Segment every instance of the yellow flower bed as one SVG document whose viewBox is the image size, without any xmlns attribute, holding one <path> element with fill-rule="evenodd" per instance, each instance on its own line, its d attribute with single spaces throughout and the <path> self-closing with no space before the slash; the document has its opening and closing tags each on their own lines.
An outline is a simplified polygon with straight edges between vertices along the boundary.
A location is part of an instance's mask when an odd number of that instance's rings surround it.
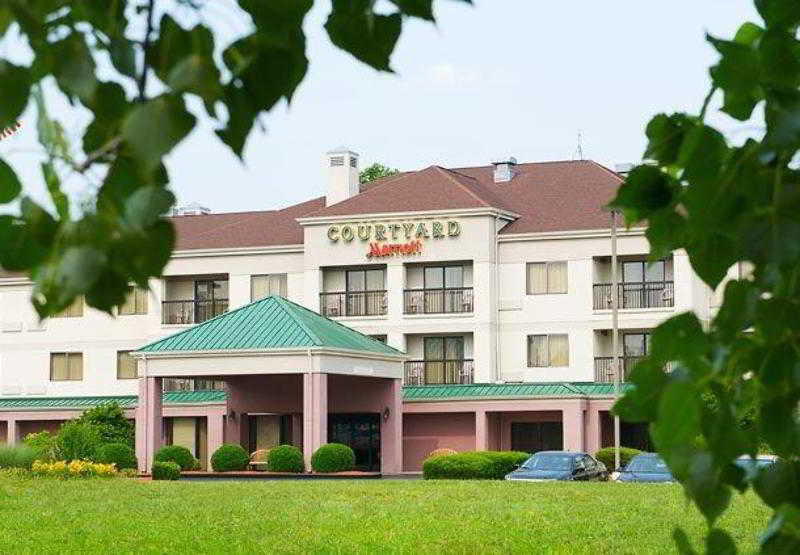
<svg viewBox="0 0 800 555">
<path fill-rule="evenodd" d="M 95 463 L 90 461 L 78 460 L 74 460 L 68 463 L 65 461 L 48 462 L 37 460 L 33 462 L 31 469 L 34 475 L 41 476 L 66 478 L 75 477 L 111 477 L 119 475 L 114 463 L 108 464 Z"/>
</svg>

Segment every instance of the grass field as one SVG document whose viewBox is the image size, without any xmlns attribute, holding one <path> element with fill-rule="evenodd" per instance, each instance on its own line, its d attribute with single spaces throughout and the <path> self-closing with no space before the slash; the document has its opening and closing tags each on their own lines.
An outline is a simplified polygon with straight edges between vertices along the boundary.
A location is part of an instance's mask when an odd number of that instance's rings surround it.
<svg viewBox="0 0 800 555">
<path fill-rule="evenodd" d="M 125 479 L 59 480 L 0 477 L 0 553 L 116 553 L 139 552 L 249 553 L 272 552 L 301 553 L 542 553 L 674 553 L 671 534 L 674 525 L 682 525 L 699 548 L 705 527 L 697 510 L 687 505 L 679 486 L 605 483 L 551 483 L 382 481 L 146 482 Z M 755 549 L 757 534 L 767 520 L 767 512 L 752 494 L 738 497 L 720 525 L 734 536 L 744 553 Z"/>
</svg>

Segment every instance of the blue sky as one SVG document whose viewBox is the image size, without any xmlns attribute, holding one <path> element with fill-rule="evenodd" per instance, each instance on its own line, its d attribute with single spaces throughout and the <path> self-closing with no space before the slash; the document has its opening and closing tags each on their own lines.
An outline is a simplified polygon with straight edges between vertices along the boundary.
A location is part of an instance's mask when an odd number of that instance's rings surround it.
<svg viewBox="0 0 800 555">
<path fill-rule="evenodd" d="M 407 171 L 436 164 L 448 167 L 483 165 L 498 157 L 515 156 L 520 162 L 572 159 L 580 131 L 584 156 L 607 165 L 638 160 L 644 148 L 644 125 L 657 111 L 698 110 L 709 87 L 708 68 L 717 57 L 704 38 L 706 32 L 729 38 L 744 20 L 760 21 L 749 0 L 608 0 L 600 3 L 594 0 L 476 0 L 473 7 L 451 0 L 436 0 L 437 25 L 416 21 L 407 22 L 392 61 L 396 74 L 379 74 L 332 46 L 322 28 L 330 3 L 320 0 L 306 20 L 310 69 L 289 107 L 283 102 L 263 118 L 267 132 L 254 131 L 247 144 L 244 165 L 211 133 L 211 123 L 205 120 L 167 160 L 172 186 L 181 203 L 199 202 L 216 212 L 278 208 L 324 194 L 325 180 L 322 162 L 325 151 L 343 144 L 361 154 L 362 167 L 376 161 Z M 23 129 L 12 139 L 0 142 L 0 151 L 24 179 L 27 192 L 40 200 L 46 197 L 35 151 L 34 112 L 23 117 Z M 712 119 L 735 143 L 758 131 L 757 127 L 716 115 Z M 74 137 L 80 137 L 81 115 L 56 100 L 50 107 Z M 74 176 L 66 184 L 74 200 L 79 201 L 92 186 Z M 3 44 L 1 52 L 6 53 L 15 45 Z"/>
</svg>

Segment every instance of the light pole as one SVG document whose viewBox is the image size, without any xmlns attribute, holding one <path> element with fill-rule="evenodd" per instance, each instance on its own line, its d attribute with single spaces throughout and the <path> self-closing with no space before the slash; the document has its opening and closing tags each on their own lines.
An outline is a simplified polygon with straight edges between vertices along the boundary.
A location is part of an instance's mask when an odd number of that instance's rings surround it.
<svg viewBox="0 0 800 555">
<path fill-rule="evenodd" d="M 616 213 L 613 209 L 611 212 L 611 271 L 612 275 L 611 284 L 612 290 L 611 294 L 612 324 L 612 369 L 614 377 L 614 399 L 615 405 L 618 400 L 620 395 L 620 381 L 621 366 L 619 362 L 618 351 L 618 300 L 617 251 L 617 234 Z M 614 414 L 614 450 L 615 470 L 620 469 L 620 421 L 619 416 Z"/>
</svg>

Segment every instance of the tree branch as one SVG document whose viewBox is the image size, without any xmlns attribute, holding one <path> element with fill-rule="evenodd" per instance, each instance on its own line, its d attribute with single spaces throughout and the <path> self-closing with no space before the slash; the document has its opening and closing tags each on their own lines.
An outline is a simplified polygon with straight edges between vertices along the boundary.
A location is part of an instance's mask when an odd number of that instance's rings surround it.
<svg viewBox="0 0 800 555">
<path fill-rule="evenodd" d="M 141 102 L 145 99 L 145 91 L 146 87 L 150 56 L 150 38 L 153 28 L 154 0 L 148 0 L 146 32 L 142 43 L 143 51 L 143 64 L 142 71 L 138 80 L 138 101 Z"/>
</svg>

